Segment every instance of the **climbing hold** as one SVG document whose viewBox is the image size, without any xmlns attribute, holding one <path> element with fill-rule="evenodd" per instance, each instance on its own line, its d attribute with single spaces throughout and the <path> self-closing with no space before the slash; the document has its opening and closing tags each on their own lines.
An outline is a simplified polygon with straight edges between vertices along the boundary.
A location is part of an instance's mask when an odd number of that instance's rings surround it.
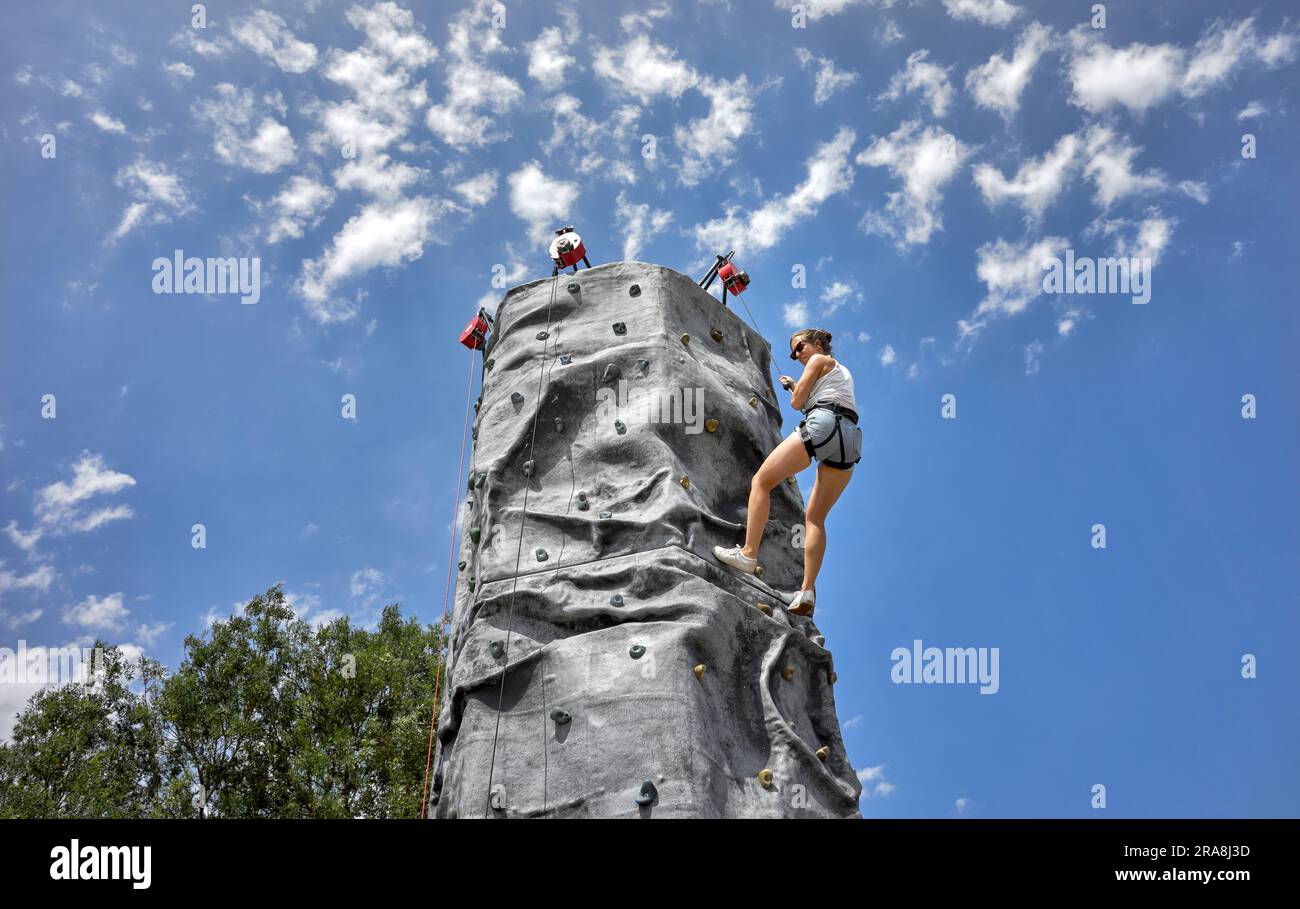
<svg viewBox="0 0 1300 909">
<path fill-rule="evenodd" d="M 564 423 L 562 418 L 557 417 L 554 421 L 555 428 L 557 432 L 562 433 L 564 432 Z"/>
<path fill-rule="evenodd" d="M 603 376 L 603 381 L 610 382 L 619 379 L 621 376 L 621 371 L 615 364 L 608 364 Z"/>
<path fill-rule="evenodd" d="M 821 635 L 814 635 L 811 639 L 814 644 L 820 647 L 824 647 L 825 643 L 825 637 Z"/>
<path fill-rule="evenodd" d="M 495 359 L 488 359 L 485 364 L 485 371 L 491 371 L 495 364 Z"/>
<path fill-rule="evenodd" d="M 834 685 L 836 682 L 838 677 L 836 672 L 832 670 L 829 675 L 830 684 Z"/>
<path fill-rule="evenodd" d="M 790 476 L 792 477 L 788 477 L 786 481 L 788 485 L 792 486 L 797 488 L 797 482 L 794 476 Z"/>
<path fill-rule="evenodd" d="M 524 400 L 524 396 L 520 393 L 516 391 L 511 393 L 511 399 L 512 403 L 518 406 L 522 404 Z"/>
<path fill-rule="evenodd" d="M 475 488 L 481 488 L 484 484 L 487 477 L 487 473 L 485 472 L 478 475 L 476 479 L 474 484 Z"/>
<path fill-rule="evenodd" d="M 546 550 L 542 548 L 538 548 L 535 553 L 537 561 L 542 562 L 546 561 L 549 557 L 549 556 Z"/>
<path fill-rule="evenodd" d="M 690 335 L 685 333 L 680 336 L 681 343 L 685 345 L 689 345 L 690 341 Z"/>
<path fill-rule="evenodd" d="M 471 431 L 471 437 L 475 442 L 477 439 L 478 427 L 476 424 Z"/>
<path fill-rule="evenodd" d="M 652 781 L 648 779 L 642 782 L 640 792 L 635 801 L 639 806 L 646 807 L 652 804 L 657 797 L 657 790 Z"/>
<path fill-rule="evenodd" d="M 757 609 L 765 615 L 770 616 L 772 615 L 772 608 L 770 604 L 759 602 L 755 604 Z"/>
<path fill-rule="evenodd" d="M 710 332 L 712 339 L 716 342 L 721 342 L 723 338 L 723 333 L 720 328 L 715 327 Z"/>
<path fill-rule="evenodd" d="M 758 403 L 758 399 L 757 396 L 751 396 L 748 403 L 752 407 L 756 407 Z"/>
<path fill-rule="evenodd" d="M 466 560 L 462 560 L 458 562 L 458 571 L 462 571 L 466 568 L 467 564 Z"/>
<path fill-rule="evenodd" d="M 579 490 L 577 494 L 577 508 L 582 511 L 588 510 L 589 506 L 589 502 L 585 491 Z"/>
<path fill-rule="evenodd" d="M 503 641 L 495 640 L 490 643 L 489 648 L 491 655 L 496 659 L 501 659 L 505 653 L 505 647 Z"/>
<path fill-rule="evenodd" d="M 758 777 L 760 784 L 765 788 L 771 788 L 773 781 L 773 772 L 769 769 L 765 768 L 759 772 Z"/>
<path fill-rule="evenodd" d="M 639 359 L 637 363 L 642 375 L 648 374 L 649 364 L 650 366 L 649 360 L 645 359 Z"/>
<path fill-rule="evenodd" d="M 755 567 L 755 572 L 756 577 L 761 578 L 763 577 L 764 571 L 763 566 L 759 565 Z"/>
<path fill-rule="evenodd" d="M 608 519 L 612 518 L 612 513 L 608 511 L 603 511 L 598 514 L 601 519 Z"/>
<path fill-rule="evenodd" d="M 706 420 L 704 425 L 707 432 L 712 433 L 716 432 L 719 426 L 719 420 L 710 418 Z"/>
<path fill-rule="evenodd" d="M 572 282 L 567 285 L 567 289 L 570 294 L 578 294 L 580 290 L 580 285 L 576 282 Z"/>
<path fill-rule="evenodd" d="M 468 478 L 468 483 L 467 487 L 470 491 L 474 488 L 475 484 L 476 475 L 472 470 Z"/>
<path fill-rule="evenodd" d="M 535 460 L 529 460 L 524 463 L 523 472 L 526 477 L 533 477 L 535 466 Z"/>
<path fill-rule="evenodd" d="M 481 407 L 481 402 L 482 404 L 481 398 L 475 400 L 473 407 L 475 413 L 477 414 Z"/>
<path fill-rule="evenodd" d="M 505 809 L 505 792 L 503 784 L 497 784 L 492 787 L 489 800 L 490 807 L 494 810 L 500 811 Z"/>
<path fill-rule="evenodd" d="M 702 682 L 707 666 L 704 664 L 699 664 L 694 667 L 694 672 L 698 680 Z"/>
<path fill-rule="evenodd" d="M 819 759 L 824 762 L 828 759 L 830 752 L 829 746 L 822 746 L 816 750 L 816 754 Z"/>
<path fill-rule="evenodd" d="M 622 607 L 624 604 L 624 597 L 620 594 L 616 593 L 611 596 L 610 601 L 610 605 L 617 607 Z"/>
<path fill-rule="evenodd" d="M 477 526 L 471 526 L 469 530 L 469 535 L 472 543 L 476 544 L 480 541 L 481 535 L 481 529 Z"/>
<path fill-rule="evenodd" d="M 629 649 L 629 655 L 634 659 L 639 659 L 646 651 L 645 646 L 638 643 L 633 643 Z"/>
<path fill-rule="evenodd" d="M 544 330 L 538 332 L 536 336 L 536 340 L 546 340 L 549 336 L 549 332 Z"/>
<path fill-rule="evenodd" d="M 559 359 L 562 365 L 568 365 L 572 363 L 572 359 L 571 355 L 561 355 Z"/>
<path fill-rule="evenodd" d="M 472 593 L 476 587 L 476 579 L 472 574 L 467 581 L 468 588 Z"/>
<path fill-rule="evenodd" d="M 791 666 L 785 666 L 781 673 L 784 680 L 788 681 L 792 680 L 795 674 L 795 667 Z"/>
<path fill-rule="evenodd" d="M 688 489 L 690 488 L 690 480 L 687 475 L 683 475 L 679 481 L 683 488 Z"/>
<path fill-rule="evenodd" d="M 615 420 L 614 426 L 618 434 L 624 434 L 626 431 L 626 425 L 620 420 Z"/>
<path fill-rule="evenodd" d="M 561 708 L 557 707 L 551 711 L 550 718 L 558 725 L 564 725 L 569 723 L 572 718 L 571 714 Z"/>
<path fill-rule="evenodd" d="M 617 322 L 612 324 L 613 331 L 615 335 L 626 335 L 627 331 L 625 323 L 621 322 Z"/>
<path fill-rule="evenodd" d="M 632 284 L 629 288 L 629 295 L 632 297 L 636 297 L 640 295 L 641 289 L 638 284 Z"/>
</svg>

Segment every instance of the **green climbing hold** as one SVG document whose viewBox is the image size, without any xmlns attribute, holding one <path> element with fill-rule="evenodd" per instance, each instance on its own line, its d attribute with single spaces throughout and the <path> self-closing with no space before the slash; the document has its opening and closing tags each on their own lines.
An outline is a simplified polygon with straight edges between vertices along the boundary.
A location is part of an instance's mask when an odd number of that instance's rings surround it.
<svg viewBox="0 0 1300 909">
<path fill-rule="evenodd" d="M 481 536 L 481 529 L 477 526 L 471 526 L 469 530 L 469 535 L 472 543 L 477 544 L 479 543 Z"/>
<path fill-rule="evenodd" d="M 564 432 L 564 423 L 562 418 L 557 417 L 554 421 L 555 429 L 557 432 L 562 433 Z"/>
<path fill-rule="evenodd" d="M 640 295 L 641 289 L 638 284 L 632 284 L 629 288 L 629 295 L 632 297 L 636 297 Z"/>
<path fill-rule="evenodd" d="M 633 643 L 629 649 L 629 654 L 632 659 L 638 659 L 645 654 L 646 650 L 645 646 L 638 643 Z"/>
<path fill-rule="evenodd" d="M 536 336 L 537 340 L 546 340 L 549 336 L 549 332 L 544 330 L 538 332 Z"/>
<path fill-rule="evenodd" d="M 624 599 L 622 595 L 617 593 L 612 595 L 609 602 L 612 606 L 621 607 L 624 605 Z"/>
<path fill-rule="evenodd" d="M 570 294 L 575 294 L 579 293 L 580 289 L 580 285 L 576 282 L 572 282 L 567 285 L 567 289 Z"/>
<path fill-rule="evenodd" d="M 652 781 L 647 779 L 642 784 L 639 794 L 635 800 L 636 804 L 642 807 L 647 807 L 653 804 L 657 796 L 657 790 Z"/>
<path fill-rule="evenodd" d="M 467 564 L 466 560 L 462 560 L 458 562 L 458 571 L 462 571 L 466 568 Z"/>
<path fill-rule="evenodd" d="M 516 391 L 511 393 L 511 400 L 513 404 L 517 406 L 521 405 L 524 401 L 524 396 L 520 393 Z"/>
<path fill-rule="evenodd" d="M 649 364 L 650 366 L 649 360 L 645 359 L 639 359 L 637 362 L 642 375 L 648 374 Z"/>
<path fill-rule="evenodd" d="M 626 326 L 624 322 L 617 322 L 612 325 L 614 334 L 617 335 L 622 336 L 627 334 Z"/>
<path fill-rule="evenodd" d="M 601 519 L 609 519 L 613 516 L 611 512 L 607 511 L 603 511 L 598 514 Z"/>
<path fill-rule="evenodd" d="M 533 477 L 535 466 L 535 461 L 529 460 L 524 463 L 523 472 L 526 477 Z"/>
<path fill-rule="evenodd" d="M 485 371 L 491 371 L 495 364 L 495 359 L 488 359 L 485 364 Z"/>
<path fill-rule="evenodd" d="M 603 376 L 603 381 L 608 382 L 615 381 L 621 377 L 621 370 L 615 364 L 608 364 Z"/>
<path fill-rule="evenodd" d="M 562 365 L 567 365 L 571 364 L 572 360 L 572 355 L 561 355 L 559 359 Z"/>
<path fill-rule="evenodd" d="M 547 560 L 549 556 L 546 550 L 542 548 L 538 548 L 535 554 L 538 562 L 543 562 Z"/>
<path fill-rule="evenodd" d="M 564 725 L 570 723 L 572 719 L 571 714 L 561 708 L 557 707 L 551 711 L 550 718 L 558 725 Z"/>
<path fill-rule="evenodd" d="M 475 488 L 481 488 L 484 484 L 487 477 L 487 472 L 478 475 L 475 481 Z"/>
<path fill-rule="evenodd" d="M 495 640 L 490 643 L 489 648 L 491 655 L 496 659 L 501 659 L 505 654 L 505 647 L 503 641 Z"/>
<path fill-rule="evenodd" d="M 625 434 L 627 429 L 626 425 L 620 420 L 615 420 L 614 426 L 618 434 Z"/>
</svg>

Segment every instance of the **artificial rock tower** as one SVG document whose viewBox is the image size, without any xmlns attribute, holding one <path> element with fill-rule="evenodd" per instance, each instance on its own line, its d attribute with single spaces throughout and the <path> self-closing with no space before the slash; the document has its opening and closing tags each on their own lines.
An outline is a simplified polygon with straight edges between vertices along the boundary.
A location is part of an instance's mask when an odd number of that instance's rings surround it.
<svg viewBox="0 0 1300 909">
<path fill-rule="evenodd" d="M 430 812 L 435 817 L 858 817 L 859 782 L 845 752 L 834 707 L 832 658 L 812 620 L 788 615 L 783 608 L 801 581 L 802 498 L 794 483 L 777 486 L 761 555 L 762 578 L 741 575 L 715 562 L 711 547 L 741 540 L 750 478 L 781 437 L 767 342 L 686 276 L 661 266 L 622 261 L 519 286 L 505 294 L 485 359 L 466 506 Z"/>
</svg>

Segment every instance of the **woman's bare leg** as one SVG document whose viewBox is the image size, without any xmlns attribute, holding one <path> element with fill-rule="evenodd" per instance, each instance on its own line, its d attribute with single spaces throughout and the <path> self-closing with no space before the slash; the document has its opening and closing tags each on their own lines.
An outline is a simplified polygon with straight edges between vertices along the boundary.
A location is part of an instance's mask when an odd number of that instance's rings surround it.
<svg viewBox="0 0 1300 909">
<path fill-rule="evenodd" d="M 756 559 L 770 511 L 770 492 L 776 485 L 807 467 L 812 462 L 798 434 L 786 438 L 767 458 L 753 478 L 748 504 L 746 537 L 742 552 L 746 557 Z"/>
<path fill-rule="evenodd" d="M 811 590 L 814 586 L 822 564 L 826 546 L 825 520 L 830 510 L 847 486 L 853 471 L 834 468 L 822 464 L 818 466 L 816 480 L 806 510 L 804 545 L 804 577 L 801 590 Z"/>
</svg>

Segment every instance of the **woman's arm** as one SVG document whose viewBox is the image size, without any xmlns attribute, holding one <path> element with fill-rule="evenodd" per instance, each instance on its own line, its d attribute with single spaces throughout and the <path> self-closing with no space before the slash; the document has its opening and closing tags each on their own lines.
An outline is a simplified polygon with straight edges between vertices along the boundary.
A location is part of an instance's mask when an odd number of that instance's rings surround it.
<svg viewBox="0 0 1300 909">
<path fill-rule="evenodd" d="M 836 365 L 832 357 L 822 354 L 814 354 L 809 360 L 792 391 L 791 406 L 797 410 L 802 410 L 807 402 L 807 398 L 815 384 Z"/>
</svg>

